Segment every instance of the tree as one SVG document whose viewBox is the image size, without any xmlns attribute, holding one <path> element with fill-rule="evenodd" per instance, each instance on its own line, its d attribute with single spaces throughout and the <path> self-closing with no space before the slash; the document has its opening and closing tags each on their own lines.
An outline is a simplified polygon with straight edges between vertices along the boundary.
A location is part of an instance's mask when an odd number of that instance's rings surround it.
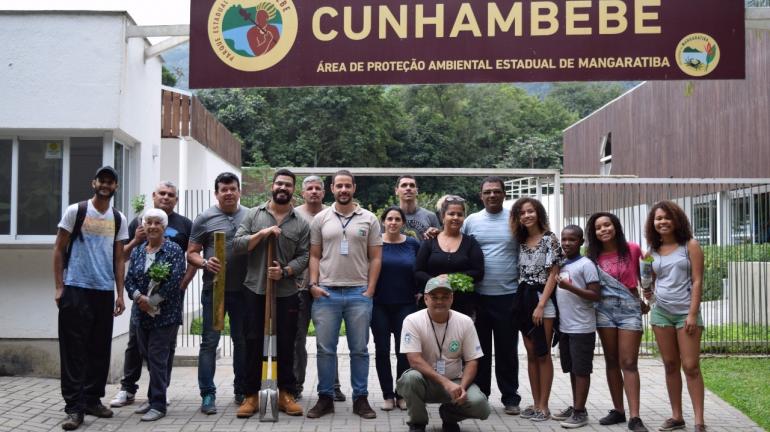
<svg viewBox="0 0 770 432">
<path fill-rule="evenodd" d="M 166 86 L 172 87 L 176 86 L 177 82 L 177 78 L 175 74 L 173 73 L 163 65 L 162 68 L 162 84 Z"/>
<path fill-rule="evenodd" d="M 576 114 L 580 118 L 584 118 L 610 101 L 618 97 L 624 92 L 626 87 L 620 83 L 556 83 L 546 98 L 559 103 L 568 110 Z"/>
</svg>

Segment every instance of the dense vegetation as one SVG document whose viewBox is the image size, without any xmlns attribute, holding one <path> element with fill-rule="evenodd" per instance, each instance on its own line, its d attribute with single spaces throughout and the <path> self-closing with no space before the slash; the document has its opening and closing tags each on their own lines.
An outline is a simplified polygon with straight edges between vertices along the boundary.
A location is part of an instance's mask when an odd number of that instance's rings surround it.
<svg viewBox="0 0 770 432">
<path fill-rule="evenodd" d="M 547 94 L 534 95 L 513 84 L 333 87 L 270 89 L 223 89 L 199 91 L 198 95 L 206 107 L 243 142 L 243 161 L 246 166 L 285 166 L 466 167 L 560 168 L 562 151 L 561 133 L 563 129 L 622 93 L 628 84 L 561 83 L 548 86 Z M 477 196 L 478 178 L 421 178 L 421 191 L 438 194 L 451 192 L 471 198 Z M 393 193 L 394 179 L 364 178 L 359 180 L 358 200 L 379 209 Z"/>
</svg>

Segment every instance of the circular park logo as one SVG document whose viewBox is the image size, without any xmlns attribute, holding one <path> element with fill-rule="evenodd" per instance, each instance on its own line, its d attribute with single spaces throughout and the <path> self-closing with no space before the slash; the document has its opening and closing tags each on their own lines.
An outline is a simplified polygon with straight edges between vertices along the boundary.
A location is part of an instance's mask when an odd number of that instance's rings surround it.
<svg viewBox="0 0 770 432">
<path fill-rule="evenodd" d="M 701 33 L 693 33 L 683 38 L 677 46 L 675 57 L 678 65 L 682 71 L 691 76 L 700 77 L 707 75 L 717 67 L 720 59 L 720 50 L 717 43 L 711 36 Z"/>
<path fill-rule="evenodd" d="M 211 9 L 208 22 L 208 35 L 213 50 L 224 63 L 238 70 L 251 72 L 264 70 L 273 66 L 283 59 L 293 46 L 297 34 L 298 22 L 296 10 L 291 0 L 217 0 Z"/>
</svg>

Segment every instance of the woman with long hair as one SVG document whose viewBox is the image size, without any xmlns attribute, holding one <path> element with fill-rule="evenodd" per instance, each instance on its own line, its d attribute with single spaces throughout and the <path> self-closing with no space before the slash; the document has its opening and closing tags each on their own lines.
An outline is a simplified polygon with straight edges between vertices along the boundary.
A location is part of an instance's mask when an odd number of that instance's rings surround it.
<svg viewBox="0 0 770 432">
<path fill-rule="evenodd" d="M 465 219 L 465 199 L 455 195 L 448 195 L 441 204 L 441 218 L 443 225 L 443 230 L 434 238 L 423 241 L 418 252 L 415 269 L 415 277 L 421 292 L 430 278 L 444 274 L 461 273 L 471 277 L 474 284 L 482 280 L 484 275 L 484 257 L 480 245 L 473 237 L 462 234 L 460 230 Z M 455 292 L 452 309 L 474 318 L 475 314 L 475 293 L 459 293 Z"/>
<path fill-rule="evenodd" d="M 533 198 L 526 197 L 515 201 L 510 213 L 510 227 L 519 244 L 519 285 L 517 293 L 517 299 L 519 310 L 519 328 L 522 333 L 528 361 L 528 374 L 534 401 L 533 407 L 524 409 L 521 414 L 522 418 L 529 418 L 534 421 L 544 421 L 550 419 L 549 401 L 553 377 L 553 367 L 550 349 L 554 331 L 554 321 L 557 317 L 555 304 L 552 298 L 555 288 L 557 275 L 564 259 L 564 255 L 556 235 L 550 231 L 546 211 L 542 204 Z"/>
<path fill-rule="evenodd" d="M 402 409 L 406 409 L 406 402 L 394 392 L 393 378 L 390 359 L 391 354 L 390 347 L 391 333 L 395 338 L 395 348 L 397 363 L 397 378 L 408 369 L 408 362 L 405 354 L 400 353 L 400 346 L 402 322 L 410 314 L 417 310 L 418 292 L 414 277 L 414 267 L 419 244 L 417 240 L 402 233 L 406 218 L 405 213 L 397 205 L 383 211 L 381 222 L 384 228 L 383 237 L 382 265 L 373 302 L 371 325 L 375 348 L 375 365 L 384 401 L 380 409 L 387 411 L 393 410 L 397 406 Z"/>
<path fill-rule="evenodd" d="M 639 277 L 639 260 L 641 256 L 641 250 L 638 244 L 626 240 L 620 221 L 614 214 L 606 212 L 594 213 L 588 220 L 586 228 L 587 245 L 587 257 L 597 264 L 600 270 L 600 281 L 602 282 L 601 301 L 596 305 L 597 327 L 604 353 L 607 379 L 611 397 L 614 406 L 605 417 L 600 419 L 600 425 L 610 425 L 626 422 L 623 394 L 624 389 L 628 400 L 630 415 L 628 422 L 628 430 L 639 432 L 647 431 L 639 415 L 640 405 L 640 382 L 638 370 L 638 359 L 642 333 L 642 304 L 638 289 Z"/>
<path fill-rule="evenodd" d="M 683 210 L 672 201 L 660 201 L 651 208 L 645 224 L 645 235 L 651 250 L 654 283 L 655 303 L 650 320 L 665 368 L 666 384 L 673 415 L 657 430 L 666 431 L 685 428 L 681 402 L 682 384 L 680 369 L 684 371 L 695 416 L 695 432 L 705 431 L 704 416 L 704 384 L 699 365 L 700 343 L 703 327 L 700 311 L 704 265 L 704 254 L 697 241 L 693 237 L 690 224 Z M 644 295 L 651 297 L 652 291 Z"/>
</svg>

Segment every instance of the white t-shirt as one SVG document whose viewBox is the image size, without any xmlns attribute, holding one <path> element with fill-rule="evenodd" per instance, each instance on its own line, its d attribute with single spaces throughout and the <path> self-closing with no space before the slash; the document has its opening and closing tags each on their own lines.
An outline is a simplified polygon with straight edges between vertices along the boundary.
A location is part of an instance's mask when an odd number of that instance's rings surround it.
<svg viewBox="0 0 770 432">
<path fill-rule="evenodd" d="M 121 222 L 119 232 L 115 236 L 115 222 L 112 208 L 101 214 L 93 205 L 89 199 L 86 214 L 81 230 L 82 240 L 78 237 L 73 244 L 68 267 L 65 271 L 64 284 L 77 287 L 107 291 L 113 291 L 115 283 L 113 269 L 113 256 L 115 242 L 128 239 L 128 226 L 125 216 L 120 212 Z M 72 233 L 76 220 L 78 205 L 76 202 L 68 207 L 57 227 Z"/>
<path fill-rule="evenodd" d="M 557 287 L 557 299 L 560 317 L 560 331 L 564 333 L 592 333 L 596 331 L 596 316 L 593 302 L 582 298 L 567 290 Z M 596 266 L 589 258 L 583 257 L 562 267 L 560 274 L 568 273 L 570 281 L 575 287 L 584 288 L 590 283 L 599 282 Z"/>
<path fill-rule="evenodd" d="M 446 323 L 431 323 L 427 309 L 423 309 L 407 316 L 403 323 L 401 335 L 400 350 L 401 354 L 420 352 L 424 358 L 434 369 L 439 358 L 443 359 L 445 366 L 444 376 L 450 379 L 460 379 L 462 375 L 462 367 L 463 361 L 470 361 L 483 356 L 478 337 L 473 322 L 470 317 L 455 311 L 451 311 L 449 319 Z M 440 353 L 438 346 L 444 341 Z"/>
</svg>

